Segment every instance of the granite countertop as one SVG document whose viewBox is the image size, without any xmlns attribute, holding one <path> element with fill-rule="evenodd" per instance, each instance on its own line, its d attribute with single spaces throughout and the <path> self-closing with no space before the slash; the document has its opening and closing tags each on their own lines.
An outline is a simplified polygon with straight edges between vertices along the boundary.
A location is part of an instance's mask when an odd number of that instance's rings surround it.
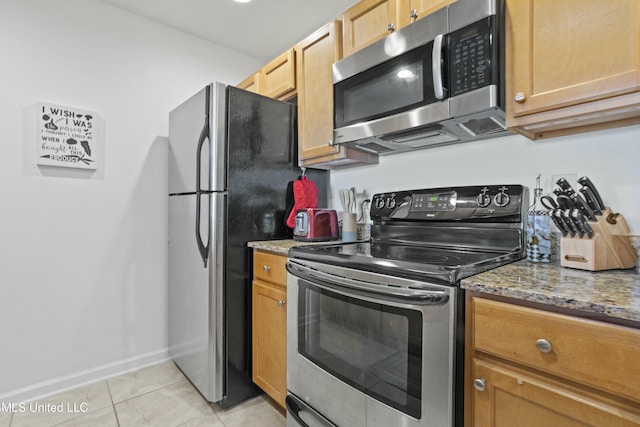
<svg viewBox="0 0 640 427">
<path fill-rule="evenodd" d="M 285 240 L 281 240 L 259 241 L 248 242 L 248 246 L 252 248 L 275 253 L 287 256 L 289 251 L 292 247 L 298 246 L 337 243 L 340 241 L 328 241 L 316 242 L 298 241 L 290 239 Z"/>
<path fill-rule="evenodd" d="M 612 270 L 593 272 L 562 267 L 557 263 L 534 263 L 524 260 L 464 279 L 460 284 L 463 289 L 497 295 L 570 309 L 578 310 L 636 322 L 640 322 L 640 274 L 635 269 L 625 270 Z"/>
<path fill-rule="evenodd" d="M 640 323 L 640 274 L 636 269 L 624 270 L 612 270 L 593 272 L 562 267 L 557 263 L 534 263 L 524 260 L 461 280 L 461 285 L 463 289 L 528 301 L 622 319 Z M 279 254 L 286 256 L 291 247 L 314 244 L 326 244 L 332 242 L 308 242 L 288 240 L 248 242 L 249 247 Z"/>
</svg>

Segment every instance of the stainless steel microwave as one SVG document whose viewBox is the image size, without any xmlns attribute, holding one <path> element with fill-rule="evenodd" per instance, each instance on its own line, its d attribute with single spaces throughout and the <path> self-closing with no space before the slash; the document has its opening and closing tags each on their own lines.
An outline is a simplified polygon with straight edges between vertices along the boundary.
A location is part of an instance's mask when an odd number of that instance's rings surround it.
<svg viewBox="0 0 640 427">
<path fill-rule="evenodd" d="M 504 121 L 504 0 L 458 0 L 453 3 L 359 51 L 333 65 L 334 117 L 334 143 L 381 155 L 462 142 L 508 134 Z"/>
</svg>

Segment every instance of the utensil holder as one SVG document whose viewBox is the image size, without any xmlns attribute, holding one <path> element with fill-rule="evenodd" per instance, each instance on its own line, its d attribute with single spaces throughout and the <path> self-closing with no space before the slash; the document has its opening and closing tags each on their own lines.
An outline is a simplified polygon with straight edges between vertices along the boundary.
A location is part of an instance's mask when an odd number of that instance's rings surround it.
<svg viewBox="0 0 640 427">
<path fill-rule="evenodd" d="M 342 242 L 352 242 L 357 240 L 357 236 L 356 213 L 343 212 L 342 235 Z"/>
<path fill-rule="evenodd" d="M 609 207 L 601 215 L 596 217 L 597 221 L 588 221 L 594 232 L 594 238 L 562 237 L 561 242 L 561 266 L 593 271 L 613 269 L 624 269 L 634 267 L 638 259 L 635 249 L 628 238 L 630 230 L 622 214 L 612 212 Z"/>
</svg>

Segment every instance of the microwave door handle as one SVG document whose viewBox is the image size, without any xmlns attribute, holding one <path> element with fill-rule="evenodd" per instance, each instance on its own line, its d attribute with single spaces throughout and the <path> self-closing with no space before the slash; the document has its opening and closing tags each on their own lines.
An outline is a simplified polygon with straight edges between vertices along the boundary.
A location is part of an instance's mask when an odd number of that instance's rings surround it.
<svg viewBox="0 0 640 427">
<path fill-rule="evenodd" d="M 444 97 L 443 82 L 441 60 L 442 62 L 442 52 L 443 34 L 438 34 L 434 41 L 432 55 L 432 66 L 433 82 L 435 97 L 441 101 Z"/>
</svg>

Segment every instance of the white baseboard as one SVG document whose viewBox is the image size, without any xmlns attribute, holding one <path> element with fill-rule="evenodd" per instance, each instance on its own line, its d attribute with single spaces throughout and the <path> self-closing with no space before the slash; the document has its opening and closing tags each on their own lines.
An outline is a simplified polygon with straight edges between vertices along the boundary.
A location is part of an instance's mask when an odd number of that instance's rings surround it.
<svg viewBox="0 0 640 427">
<path fill-rule="evenodd" d="M 7 403 L 12 403 L 27 402 L 45 398 L 49 396 L 84 386 L 146 367 L 170 360 L 167 348 L 161 350 L 133 357 L 82 371 L 68 375 L 37 383 L 11 392 L 0 395 L 0 402 Z"/>
</svg>

